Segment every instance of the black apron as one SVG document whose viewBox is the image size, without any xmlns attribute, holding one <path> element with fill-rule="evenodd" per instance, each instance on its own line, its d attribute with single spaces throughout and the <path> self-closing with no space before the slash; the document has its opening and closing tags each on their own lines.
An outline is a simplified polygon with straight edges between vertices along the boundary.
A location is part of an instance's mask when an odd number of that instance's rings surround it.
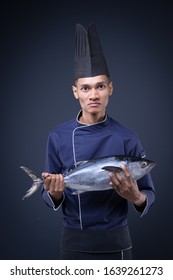
<svg viewBox="0 0 173 280">
<path fill-rule="evenodd" d="M 126 226 L 121 228 L 102 231 L 95 231 L 66 228 L 65 227 L 62 229 L 61 252 L 61 258 L 64 259 L 126 259 L 131 259 L 131 251 L 132 245 L 130 236 L 128 226 Z"/>
</svg>

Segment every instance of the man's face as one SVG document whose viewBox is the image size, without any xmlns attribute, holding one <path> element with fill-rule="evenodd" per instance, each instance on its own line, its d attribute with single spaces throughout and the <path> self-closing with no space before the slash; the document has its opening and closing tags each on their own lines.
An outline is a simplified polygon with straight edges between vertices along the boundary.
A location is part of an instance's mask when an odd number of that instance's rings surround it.
<svg viewBox="0 0 173 280">
<path fill-rule="evenodd" d="M 77 83 L 73 88 L 73 92 L 76 99 L 79 99 L 80 104 L 83 111 L 83 113 L 92 114 L 97 114 L 102 115 L 104 116 L 107 105 L 108 105 L 109 97 L 112 93 L 113 89 L 112 84 L 106 75 L 100 75 L 98 76 L 86 78 L 82 78 L 78 79 Z"/>
</svg>

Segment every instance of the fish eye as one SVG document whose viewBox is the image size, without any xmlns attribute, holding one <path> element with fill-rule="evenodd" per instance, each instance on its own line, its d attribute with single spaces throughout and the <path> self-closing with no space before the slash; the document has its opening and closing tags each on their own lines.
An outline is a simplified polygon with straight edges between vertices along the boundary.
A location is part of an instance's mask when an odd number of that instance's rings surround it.
<svg viewBox="0 0 173 280">
<path fill-rule="evenodd" d="M 143 168 L 147 167 L 147 165 L 148 165 L 146 161 L 143 161 L 141 164 L 142 169 Z"/>
</svg>

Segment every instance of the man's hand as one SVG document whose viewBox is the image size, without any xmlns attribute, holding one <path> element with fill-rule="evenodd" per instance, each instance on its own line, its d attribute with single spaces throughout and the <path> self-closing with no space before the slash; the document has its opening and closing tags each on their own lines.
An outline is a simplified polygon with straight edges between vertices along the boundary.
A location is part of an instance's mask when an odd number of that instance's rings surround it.
<svg viewBox="0 0 173 280">
<path fill-rule="evenodd" d="M 64 178 L 62 174 L 55 174 L 45 173 L 46 172 L 42 173 L 42 177 L 44 180 L 44 188 L 47 190 L 54 201 L 57 202 L 62 198 L 63 193 L 65 189 L 65 187 Z"/>
<path fill-rule="evenodd" d="M 132 180 L 132 179 L 128 170 L 125 166 L 123 166 L 121 167 L 124 173 L 124 176 L 121 176 L 118 172 L 112 173 L 110 173 L 111 182 L 110 183 L 116 191 L 120 196 L 126 199 L 130 202 L 134 204 L 139 207 L 141 207 L 145 205 L 146 201 L 146 195 L 142 192 L 139 189 L 136 181 Z"/>
</svg>

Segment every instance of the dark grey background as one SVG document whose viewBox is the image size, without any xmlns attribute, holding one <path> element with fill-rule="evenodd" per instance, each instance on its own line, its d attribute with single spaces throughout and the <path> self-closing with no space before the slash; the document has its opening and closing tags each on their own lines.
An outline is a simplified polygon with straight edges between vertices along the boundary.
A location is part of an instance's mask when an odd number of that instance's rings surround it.
<svg viewBox="0 0 173 280">
<path fill-rule="evenodd" d="M 172 175 L 172 145 L 173 137 L 172 133 L 173 53 L 173 4 L 169 1 L 135 1 L 72 1 L 72 9 L 67 2 L 60 3 L 56 1 L 14 1 L 6 1 L 1 7 L 1 80 L 0 108 L 1 120 L 1 161 L 0 234 L 0 259 L 59 259 L 59 242 L 61 226 L 61 212 L 54 212 L 44 204 L 39 192 L 35 193 L 29 200 L 21 201 L 22 197 L 31 184 L 31 180 L 20 170 L 19 165 L 26 165 L 38 173 L 42 172 L 44 166 L 46 142 L 49 130 L 61 123 L 75 117 L 79 109 L 78 103 L 73 97 L 71 87 L 73 80 L 74 35 L 76 22 L 87 26 L 91 21 L 95 21 L 99 33 L 114 85 L 114 93 L 110 100 L 108 112 L 111 116 L 137 132 L 146 151 L 147 157 L 156 161 L 158 165 L 152 172 L 156 190 L 156 202 L 147 216 L 141 219 L 130 205 L 129 222 L 133 243 L 134 259 L 173 259 L 173 237 L 172 198 L 173 194 Z"/>
</svg>

